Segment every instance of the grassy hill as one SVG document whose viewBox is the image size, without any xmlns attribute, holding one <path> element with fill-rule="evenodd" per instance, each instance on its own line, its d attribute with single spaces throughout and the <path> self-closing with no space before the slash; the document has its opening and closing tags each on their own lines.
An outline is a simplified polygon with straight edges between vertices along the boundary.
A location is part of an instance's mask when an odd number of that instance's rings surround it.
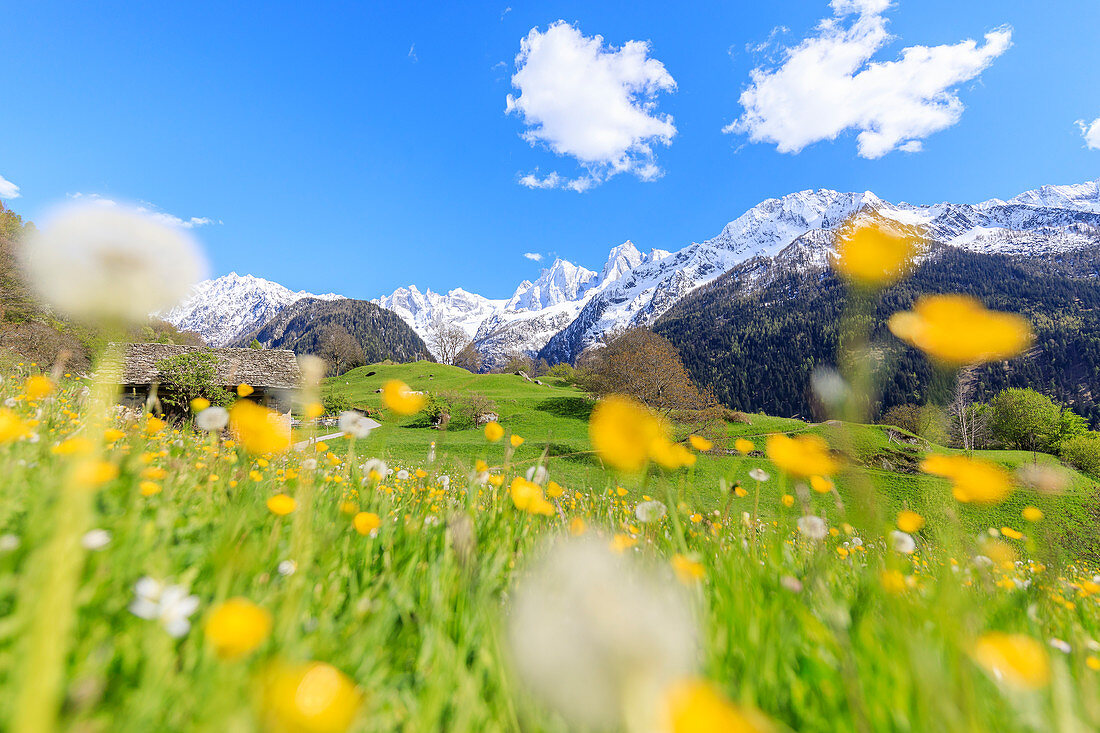
<svg viewBox="0 0 1100 733">
<path fill-rule="evenodd" d="M 715 441 L 715 450 L 700 456 L 695 466 L 663 479 L 655 470 L 649 477 L 616 477 L 604 468 L 589 446 L 587 422 L 593 403 L 582 391 L 549 380 L 541 385 L 514 374 L 472 374 L 460 368 L 426 362 L 364 366 L 325 381 L 324 391 L 344 395 L 352 405 L 381 413 L 382 427 L 373 432 L 361 452 L 385 458 L 392 465 L 420 465 L 434 441 L 437 461 L 457 475 L 469 472 L 477 459 L 499 463 L 504 449 L 487 444 L 480 429 L 441 430 L 428 426 L 422 417 L 399 418 L 383 412 L 380 388 L 389 379 L 401 379 L 413 389 L 430 393 L 476 392 L 492 400 L 504 429 L 525 439 L 512 458 L 519 467 L 538 464 L 545 452 L 551 477 L 567 488 L 609 489 L 621 486 L 635 497 L 646 494 L 663 497 L 668 490 L 695 512 L 722 511 L 728 499 L 719 486 L 723 478 L 729 487 L 739 482 L 750 495 L 732 500 L 731 512 L 752 511 L 757 485 L 747 474 L 756 467 L 775 474 L 762 452 L 768 433 L 816 432 L 847 455 L 847 468 L 835 480 L 849 520 L 872 526 L 889 524 L 899 509 L 912 508 L 928 518 L 930 526 L 945 527 L 955 524 L 944 520 L 957 511 L 963 529 L 975 533 L 1004 526 L 1019 527 L 1024 506 L 1036 505 L 1048 516 L 1051 533 L 1044 540 L 1100 555 L 1094 527 L 1100 519 L 1100 501 L 1094 480 L 1062 464 L 1053 456 L 1017 451 L 981 451 L 981 456 L 1013 470 L 1030 463 L 1059 470 L 1066 481 L 1063 495 L 1052 495 L 1021 487 L 1004 503 L 990 507 L 959 505 L 952 498 L 946 480 L 920 474 L 917 465 L 927 452 L 954 452 L 892 427 L 834 422 L 818 423 L 761 415 L 746 415 L 747 422 L 725 422 L 707 436 Z M 778 475 L 760 485 L 759 512 L 766 517 L 797 510 L 783 508 L 779 497 L 796 491 Z M 742 437 L 754 441 L 758 449 L 746 457 L 732 449 L 733 440 Z M 691 432 L 690 425 L 676 424 L 673 432 L 682 440 Z M 814 496 L 824 513 L 836 515 L 840 512 Z"/>
</svg>

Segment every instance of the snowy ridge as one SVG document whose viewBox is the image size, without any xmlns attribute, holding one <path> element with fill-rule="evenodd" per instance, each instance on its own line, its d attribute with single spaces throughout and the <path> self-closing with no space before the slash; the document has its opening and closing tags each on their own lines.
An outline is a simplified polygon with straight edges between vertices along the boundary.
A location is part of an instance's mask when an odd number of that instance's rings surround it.
<svg viewBox="0 0 1100 733">
<path fill-rule="evenodd" d="M 343 297 L 335 294 L 316 295 L 303 291 L 295 292 L 277 283 L 249 275 L 242 276 L 232 272 L 227 275 L 195 284 L 185 301 L 160 317 L 182 330 L 197 332 L 209 345 L 217 347 L 225 346 L 263 326 L 284 308 L 304 298 L 331 300 Z"/>
</svg>

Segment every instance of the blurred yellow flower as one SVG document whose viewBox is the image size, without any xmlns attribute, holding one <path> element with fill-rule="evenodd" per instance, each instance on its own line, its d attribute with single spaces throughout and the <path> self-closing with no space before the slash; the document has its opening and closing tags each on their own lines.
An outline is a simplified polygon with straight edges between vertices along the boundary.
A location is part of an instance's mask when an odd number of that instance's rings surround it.
<svg viewBox="0 0 1100 733">
<path fill-rule="evenodd" d="M 104 441 L 108 444 L 112 444 L 125 437 L 125 432 L 115 428 L 109 428 L 104 431 Z"/>
<path fill-rule="evenodd" d="M 1024 537 L 1023 533 L 1022 533 L 1015 529 L 1007 526 L 1002 526 L 1000 530 L 1002 535 L 1011 539 L 1018 540 L 1022 539 Z"/>
<path fill-rule="evenodd" d="M 583 535 L 586 530 L 586 525 L 584 521 L 581 517 L 575 517 L 570 521 L 569 530 L 570 534 L 575 537 Z"/>
<path fill-rule="evenodd" d="M 249 385 L 245 383 L 240 383 L 237 387 L 236 391 L 238 396 L 244 398 L 249 396 L 254 393 L 254 388 Z"/>
<path fill-rule="evenodd" d="M 86 460 L 78 465 L 74 472 L 74 480 L 78 485 L 88 488 L 98 487 L 116 478 L 120 471 L 115 464 L 100 460 Z"/>
<path fill-rule="evenodd" d="M 152 415 L 147 415 L 145 420 L 144 431 L 147 435 L 155 435 L 161 432 L 166 428 L 167 424 L 164 420 L 157 418 Z"/>
<path fill-rule="evenodd" d="M 353 519 L 353 526 L 358 533 L 365 536 L 369 535 L 377 530 L 381 527 L 382 521 L 380 517 L 376 513 L 370 512 L 358 512 Z"/>
<path fill-rule="evenodd" d="M 1022 516 L 1026 521 L 1034 523 L 1041 521 L 1044 516 L 1043 512 L 1037 507 L 1029 505 L 1022 510 Z"/>
<path fill-rule="evenodd" d="M 692 447 L 696 450 L 703 452 L 710 451 L 713 447 L 713 442 L 702 436 L 692 434 L 688 439 Z"/>
<path fill-rule="evenodd" d="M 190 406 L 192 413 L 198 413 L 212 406 L 209 400 L 201 397 L 191 399 Z"/>
<path fill-rule="evenodd" d="M 29 428 L 25 422 L 12 411 L 6 407 L 0 409 L 0 443 L 13 441 L 26 436 L 29 432 Z"/>
<path fill-rule="evenodd" d="M 933 295 L 919 298 L 911 311 L 894 313 L 887 324 L 894 335 L 938 360 L 954 367 L 1008 359 L 1021 353 L 1029 347 L 1033 339 L 1032 331 L 1026 319 L 1019 315 L 987 310 L 977 299 L 962 295 Z"/>
<path fill-rule="evenodd" d="M 979 459 L 974 459 L 959 455 L 930 454 L 921 464 L 921 471 L 947 478 L 953 483 L 953 494 L 956 500 L 965 503 L 990 504 L 997 503 L 1005 499 L 1012 491 L 1011 478 L 1008 472 L 999 465 Z"/>
<path fill-rule="evenodd" d="M 274 411 L 247 400 L 238 400 L 230 410 L 230 427 L 242 445 L 251 453 L 258 454 L 281 452 L 287 450 L 290 445 L 290 424 Z"/>
<path fill-rule="evenodd" d="M 885 570 L 880 573 L 880 581 L 882 586 L 888 593 L 897 594 L 903 593 L 906 588 L 906 580 L 904 575 L 898 570 Z"/>
<path fill-rule="evenodd" d="M 627 397 L 612 395 L 600 401 L 592 412 L 589 425 L 589 433 L 593 447 L 606 463 L 619 470 L 629 472 L 641 471 L 653 455 L 655 447 L 660 453 L 666 450 L 668 442 L 664 426 L 649 410 L 639 403 Z"/>
<path fill-rule="evenodd" d="M 666 691 L 664 699 L 664 713 L 666 720 L 661 730 L 671 733 L 764 733 L 773 727 L 760 714 L 739 709 L 728 700 L 712 685 L 704 680 L 688 679 L 675 683 Z"/>
<path fill-rule="evenodd" d="M 388 380 L 383 387 L 383 401 L 388 408 L 400 415 L 412 415 L 418 413 L 423 407 L 427 398 L 421 393 L 412 391 L 409 386 L 399 380 Z"/>
<path fill-rule="evenodd" d="M 981 636 L 971 652 L 972 658 L 997 680 L 1011 687 L 1026 690 L 1038 689 L 1046 686 L 1050 680 L 1050 661 L 1046 650 L 1041 643 L 1026 635 L 990 632 Z"/>
<path fill-rule="evenodd" d="M 563 488 L 559 484 L 554 481 L 549 481 L 546 488 L 547 495 L 551 498 L 559 498 L 563 492 Z"/>
<path fill-rule="evenodd" d="M 49 377 L 42 375 L 32 375 L 25 380 L 24 385 L 24 391 L 28 399 L 33 400 L 39 400 L 51 394 L 55 388 L 53 381 Z"/>
<path fill-rule="evenodd" d="M 218 657 L 230 660 L 242 657 L 256 649 L 269 635 L 273 623 L 269 612 L 246 599 L 237 597 L 229 599 L 213 608 L 205 623 L 204 630 L 205 636 Z"/>
<path fill-rule="evenodd" d="M 783 505 L 787 507 L 791 507 L 795 502 L 795 497 L 789 494 L 785 494 L 780 498 Z"/>
<path fill-rule="evenodd" d="M 792 438 L 783 434 L 775 434 L 768 437 L 766 447 L 767 456 L 777 467 L 797 477 L 808 478 L 816 475 L 820 477 L 829 476 L 836 472 L 838 464 L 830 453 L 827 443 L 819 436 L 812 434 L 803 434 Z"/>
<path fill-rule="evenodd" d="M 167 477 L 167 471 L 161 467 L 153 466 L 149 466 L 141 471 L 141 477 L 146 479 L 157 480 L 161 480 Z"/>
<path fill-rule="evenodd" d="M 819 475 L 814 475 L 810 477 L 810 486 L 815 492 L 822 493 L 827 493 L 833 490 L 834 486 L 833 482 L 829 479 Z"/>
<path fill-rule="evenodd" d="M 342 733 L 351 727 L 363 702 L 363 694 L 350 679 L 336 668 L 321 661 L 295 665 L 278 665 L 268 673 L 263 700 L 269 729 L 283 733 Z"/>
<path fill-rule="evenodd" d="M 702 579 L 705 575 L 705 570 L 702 564 L 695 560 L 681 554 L 675 554 L 671 560 L 670 563 L 678 579 L 686 585 L 690 585 Z"/>
<path fill-rule="evenodd" d="M 739 485 L 735 485 L 733 492 L 738 498 L 744 498 L 748 496 L 748 492 L 743 488 Z"/>
<path fill-rule="evenodd" d="M 307 420 L 314 420 L 324 414 L 325 409 L 321 403 L 317 402 L 312 402 L 305 407 L 305 416 Z"/>
<path fill-rule="evenodd" d="M 513 433 L 510 437 L 510 443 L 513 448 L 517 448 L 524 442 L 524 438 Z"/>
<path fill-rule="evenodd" d="M 629 535 L 619 533 L 614 536 L 609 544 L 610 549 L 614 552 L 620 554 L 626 550 L 637 544 L 637 540 Z"/>
<path fill-rule="evenodd" d="M 553 505 L 544 498 L 542 488 L 538 485 L 522 477 L 516 476 L 510 486 L 510 495 L 516 508 L 531 514 L 550 516 L 556 513 Z"/>
<path fill-rule="evenodd" d="M 484 428 L 484 434 L 487 440 L 494 443 L 500 441 L 504 434 L 504 429 L 497 421 L 489 421 Z"/>
<path fill-rule="evenodd" d="M 139 483 L 139 490 L 142 496 L 149 497 L 157 494 L 162 491 L 162 487 L 156 482 L 146 480 Z"/>
<path fill-rule="evenodd" d="M 751 452 L 755 449 L 755 444 L 750 440 L 743 438 L 737 438 L 734 443 L 734 446 L 736 450 L 743 454 L 747 454 Z"/>
<path fill-rule="evenodd" d="M 273 513 L 280 516 L 288 515 L 296 509 L 296 501 L 290 496 L 283 494 L 277 494 L 267 499 L 266 504 L 269 510 Z"/>
<path fill-rule="evenodd" d="M 94 447 L 93 443 L 88 439 L 82 436 L 74 436 L 63 441 L 51 449 L 51 452 L 57 455 L 85 455 L 89 454 L 93 451 Z"/>
<path fill-rule="evenodd" d="M 836 255 L 832 260 L 832 267 L 849 281 L 872 287 L 883 287 L 893 284 L 909 271 L 917 247 L 914 238 L 894 230 L 884 222 L 856 223 L 853 218 L 838 231 Z"/>
<path fill-rule="evenodd" d="M 919 513 L 907 509 L 899 512 L 897 516 L 897 527 L 903 532 L 912 534 L 922 529 L 925 525 L 925 520 Z"/>
</svg>

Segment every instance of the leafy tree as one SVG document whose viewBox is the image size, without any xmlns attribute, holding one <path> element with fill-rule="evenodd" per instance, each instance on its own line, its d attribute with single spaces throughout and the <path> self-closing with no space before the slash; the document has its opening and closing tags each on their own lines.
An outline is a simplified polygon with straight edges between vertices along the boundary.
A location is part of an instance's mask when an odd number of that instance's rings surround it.
<svg viewBox="0 0 1100 733">
<path fill-rule="evenodd" d="M 482 359 L 480 354 L 476 349 L 472 341 L 465 345 L 456 355 L 453 361 L 453 365 L 474 373 L 480 372 L 482 368 Z"/>
<path fill-rule="evenodd" d="M 574 366 L 564 362 L 555 365 L 548 370 L 546 376 L 559 380 L 564 385 L 570 385 L 574 383 L 576 378 Z"/>
<path fill-rule="evenodd" d="M 1028 388 L 1010 388 L 1000 392 L 989 402 L 989 428 L 993 438 L 1009 448 L 1056 453 L 1062 441 L 1083 433 L 1086 428 L 1084 419 L 1056 403 L 1048 397 Z"/>
<path fill-rule="evenodd" d="M 249 348 L 255 350 L 262 350 L 263 346 L 257 339 L 253 338 L 249 344 Z"/>
<path fill-rule="evenodd" d="M 350 401 L 344 394 L 335 392 L 329 392 L 322 395 L 322 405 L 325 415 L 338 415 L 343 412 L 351 409 L 351 405 Z"/>
<path fill-rule="evenodd" d="M 160 390 L 159 397 L 162 403 L 183 412 L 189 412 L 191 401 L 197 398 L 204 398 L 214 405 L 226 406 L 232 402 L 232 393 L 214 383 L 217 367 L 217 358 L 212 351 L 191 351 L 158 360 L 155 365 L 158 371 L 160 380 Z"/>
</svg>

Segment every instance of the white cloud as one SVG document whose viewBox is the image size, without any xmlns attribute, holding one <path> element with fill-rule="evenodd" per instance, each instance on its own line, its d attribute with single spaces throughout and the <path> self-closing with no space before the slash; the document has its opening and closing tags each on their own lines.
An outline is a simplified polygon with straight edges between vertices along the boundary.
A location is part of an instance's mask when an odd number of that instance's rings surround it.
<svg viewBox="0 0 1100 733">
<path fill-rule="evenodd" d="M 1079 119 L 1076 123 L 1086 143 L 1087 148 L 1100 150 L 1100 117 L 1089 123 Z"/>
<path fill-rule="evenodd" d="M 408 56 L 412 61 L 414 63 L 418 62 L 418 57 L 415 52 L 415 43 L 412 43 L 408 52 Z"/>
<path fill-rule="evenodd" d="M 522 255 L 528 259 L 537 262 L 541 261 L 543 259 L 543 255 L 539 253 L 526 252 Z"/>
<path fill-rule="evenodd" d="M 145 214 L 151 218 L 165 225 L 178 228 L 189 229 L 214 224 L 216 220 L 206 217 L 192 217 L 184 219 L 159 210 L 151 204 L 143 202 L 139 205 L 131 207 L 135 211 Z M 67 195 L 70 199 L 88 201 L 96 205 L 107 207 L 118 207 L 119 203 L 111 199 L 104 198 L 98 194 L 86 194 L 79 192 Z"/>
<path fill-rule="evenodd" d="M 9 181 L 2 176 L 0 176 L 0 199 L 13 199 L 21 197 L 20 187 Z"/>
<path fill-rule="evenodd" d="M 676 132 L 671 116 L 656 111 L 656 94 L 676 90 L 676 83 L 661 62 L 648 56 L 650 49 L 647 42 L 629 41 L 618 49 L 604 45 L 603 36 L 585 37 L 579 29 L 563 21 L 556 21 L 544 33 L 534 27 L 522 41 L 512 81 L 520 96 L 507 95 L 506 113 L 516 113 L 528 127 L 522 137 L 533 146 L 544 145 L 558 155 L 574 157 L 586 174 L 573 179 L 555 173 L 539 178 L 535 173 L 520 177 L 520 184 L 535 188 L 567 188 L 581 192 L 619 173 L 631 173 L 644 180 L 653 180 L 663 173 L 654 161 L 653 144 L 669 144 Z"/>
<path fill-rule="evenodd" d="M 956 87 L 976 77 L 1011 46 L 1012 28 L 1002 26 L 986 34 L 984 45 L 970 39 L 951 45 L 906 47 L 894 61 L 871 61 L 872 57 L 891 40 L 883 14 L 890 6 L 890 0 L 831 0 L 834 17 L 822 20 L 813 34 L 785 52 L 781 66 L 772 69 L 756 68 L 751 73 L 751 83 L 738 99 L 746 112 L 722 131 L 747 134 L 752 142 L 774 142 L 780 152 L 796 153 L 816 142 L 835 139 L 846 130 L 857 130 L 859 156 L 875 159 L 897 149 L 909 152 L 919 151 L 923 139 L 958 122 L 964 109 Z"/>
</svg>

